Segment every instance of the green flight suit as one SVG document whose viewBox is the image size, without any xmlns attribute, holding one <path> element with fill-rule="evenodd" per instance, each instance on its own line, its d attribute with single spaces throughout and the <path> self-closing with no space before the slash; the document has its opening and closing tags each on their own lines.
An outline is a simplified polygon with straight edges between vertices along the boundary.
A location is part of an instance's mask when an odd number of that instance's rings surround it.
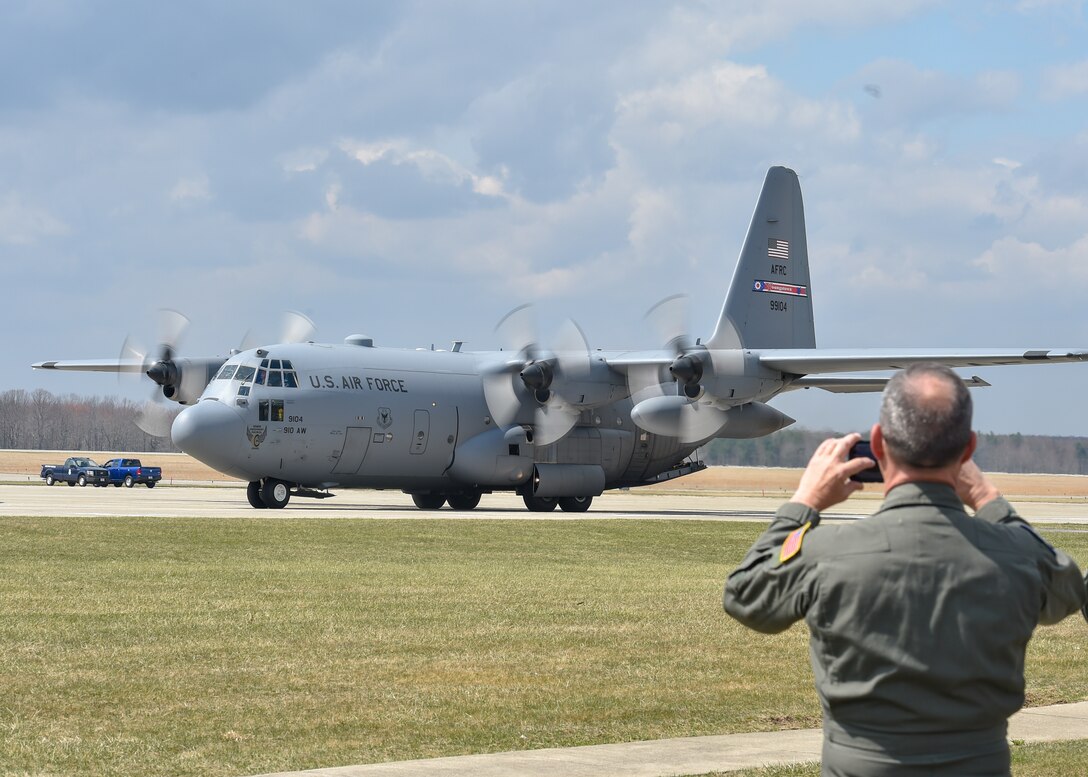
<svg viewBox="0 0 1088 777">
<path fill-rule="evenodd" d="M 810 630 L 810 657 L 824 718 L 824 774 L 912 774 L 912 764 L 924 769 L 918 774 L 1008 774 L 1007 718 L 1024 704 L 1024 651 L 1037 623 L 1053 624 L 1085 605 L 1086 586 L 1074 561 L 1045 542 L 1002 497 L 988 503 L 972 518 L 951 487 L 934 483 L 911 483 L 894 487 L 873 517 L 839 525 L 819 525 L 820 514 L 798 503 L 786 503 L 725 584 L 724 610 L 745 625 L 768 634 L 782 631 L 803 617 Z M 963 772 L 964 763 L 973 763 L 982 770 Z"/>
</svg>

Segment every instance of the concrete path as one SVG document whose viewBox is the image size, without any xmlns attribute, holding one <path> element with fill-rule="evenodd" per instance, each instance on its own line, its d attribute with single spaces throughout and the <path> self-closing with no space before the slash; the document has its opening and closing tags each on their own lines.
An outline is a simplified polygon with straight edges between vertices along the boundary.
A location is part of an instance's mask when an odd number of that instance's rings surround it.
<svg viewBox="0 0 1088 777">
<path fill-rule="evenodd" d="M 775 765 L 819 761 L 823 734 L 820 729 L 803 730 L 710 736 L 579 747 L 521 751 L 328 768 L 296 772 L 283 772 L 262 777 L 556 777 L 670 777 Z M 1009 739 L 1030 742 L 1088 739 L 1088 701 L 1022 710 L 1010 720 Z"/>
</svg>

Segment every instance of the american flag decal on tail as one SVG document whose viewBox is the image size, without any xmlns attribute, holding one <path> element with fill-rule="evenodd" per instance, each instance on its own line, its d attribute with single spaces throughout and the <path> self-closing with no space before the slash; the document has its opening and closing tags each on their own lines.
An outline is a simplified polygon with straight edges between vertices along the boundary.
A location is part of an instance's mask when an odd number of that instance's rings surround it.
<svg viewBox="0 0 1088 777">
<path fill-rule="evenodd" d="M 778 239 L 768 238 L 768 257 L 778 259 L 789 260 L 789 245 L 788 241 Z"/>
</svg>

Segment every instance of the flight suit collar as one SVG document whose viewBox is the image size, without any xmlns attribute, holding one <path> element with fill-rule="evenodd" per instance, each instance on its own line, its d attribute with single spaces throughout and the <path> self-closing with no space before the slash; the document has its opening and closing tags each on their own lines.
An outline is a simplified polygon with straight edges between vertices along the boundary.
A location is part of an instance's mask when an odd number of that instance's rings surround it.
<svg viewBox="0 0 1088 777">
<path fill-rule="evenodd" d="M 951 486 L 941 483 L 919 481 L 904 483 L 894 488 L 886 495 L 881 511 L 896 507 L 910 505 L 931 505 L 960 510 L 964 509 L 963 503 Z"/>
</svg>

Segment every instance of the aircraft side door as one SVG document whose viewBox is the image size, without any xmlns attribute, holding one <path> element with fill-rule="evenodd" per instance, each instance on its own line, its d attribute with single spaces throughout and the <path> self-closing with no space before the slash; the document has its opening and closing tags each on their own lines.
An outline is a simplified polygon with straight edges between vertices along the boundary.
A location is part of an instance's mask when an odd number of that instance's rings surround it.
<svg viewBox="0 0 1088 777">
<path fill-rule="evenodd" d="M 362 465 L 370 446 L 371 440 L 372 427 L 347 427 L 344 437 L 344 444 L 336 464 L 332 470 L 333 474 L 356 474 Z"/>
</svg>

